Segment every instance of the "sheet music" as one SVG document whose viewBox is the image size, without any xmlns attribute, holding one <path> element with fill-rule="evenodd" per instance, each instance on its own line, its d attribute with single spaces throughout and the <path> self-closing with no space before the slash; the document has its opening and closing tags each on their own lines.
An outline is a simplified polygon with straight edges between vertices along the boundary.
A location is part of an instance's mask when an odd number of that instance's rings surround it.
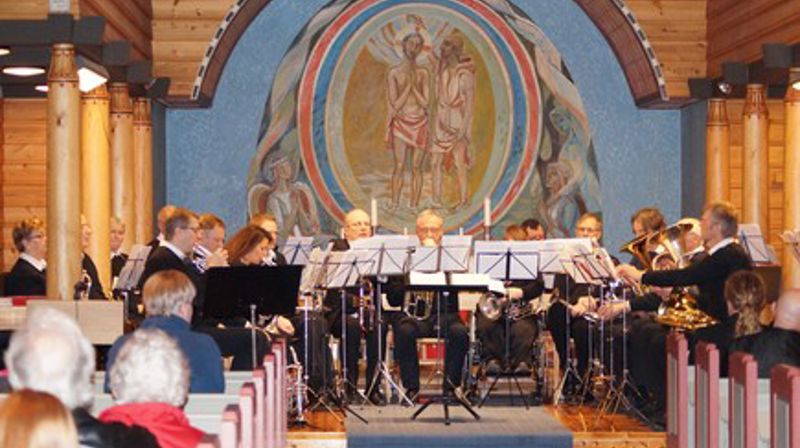
<svg viewBox="0 0 800 448">
<path fill-rule="evenodd" d="M 372 260 L 373 262 L 367 275 L 403 275 L 407 270 L 408 251 L 413 246 L 413 242 L 410 236 L 400 235 L 377 235 L 372 237 L 362 239 L 355 241 L 351 244 L 351 250 L 359 254 L 359 260 Z M 381 260 L 381 253 L 383 256 Z"/>
<path fill-rule="evenodd" d="M 121 290 L 131 290 L 136 288 L 144 270 L 144 266 L 152 248 L 147 245 L 140 245 L 136 244 L 131 248 L 130 255 L 119 275 L 117 282 L 117 288 Z"/>
<path fill-rule="evenodd" d="M 447 286 L 447 278 L 445 273 L 441 271 L 431 273 L 415 271 L 409 272 L 409 277 L 408 281 L 410 285 L 417 286 Z"/>
<path fill-rule="evenodd" d="M 328 252 L 328 250 L 323 250 L 319 248 L 314 248 L 311 252 L 308 263 L 305 266 L 302 272 L 301 279 L 300 290 L 301 294 L 305 294 L 313 292 L 320 284 L 325 275 L 324 262 Z"/>
<path fill-rule="evenodd" d="M 417 246 L 411 254 L 409 270 L 420 272 L 435 272 L 439 270 L 439 248 L 435 247 Z"/>
<path fill-rule="evenodd" d="M 752 261 L 758 263 L 768 263 L 773 261 L 761 230 L 759 224 L 740 224 L 737 233 L 740 241 L 748 252 Z"/>
<path fill-rule="evenodd" d="M 314 237 L 293 236 L 289 236 L 282 247 L 281 245 L 280 252 L 286 257 L 288 265 L 306 265 L 309 259 L 310 253 L 313 247 Z"/>
<path fill-rule="evenodd" d="M 441 263 L 440 270 L 447 272 L 465 272 L 469 270 L 469 264 L 473 237 L 470 235 L 444 235 L 441 242 Z"/>
<path fill-rule="evenodd" d="M 532 280 L 538 277 L 541 245 L 535 241 L 475 241 L 475 272 L 488 274 L 491 278 L 506 280 Z"/>
<path fill-rule="evenodd" d="M 507 241 L 475 241 L 474 260 L 474 268 L 475 272 L 485 274 L 494 279 L 505 279 L 506 273 L 506 261 L 509 245 Z"/>
<path fill-rule="evenodd" d="M 569 256 L 579 253 L 590 253 L 592 250 L 592 241 L 588 238 L 567 238 L 563 239 L 552 239 L 532 242 L 540 246 L 539 251 L 539 271 L 543 273 L 554 274 L 565 274 L 564 266 L 561 261 L 562 257 L 562 251 L 566 250 Z"/>
<path fill-rule="evenodd" d="M 503 281 L 492 279 L 489 275 L 480 273 L 452 273 L 450 277 L 450 284 L 453 286 L 480 286 L 486 288 L 487 290 L 501 295 L 505 293 L 505 287 Z"/>
<path fill-rule="evenodd" d="M 351 251 L 338 251 L 329 253 L 327 264 L 327 269 L 324 286 L 327 289 L 337 289 L 346 287 L 351 277 L 355 256 Z"/>
</svg>

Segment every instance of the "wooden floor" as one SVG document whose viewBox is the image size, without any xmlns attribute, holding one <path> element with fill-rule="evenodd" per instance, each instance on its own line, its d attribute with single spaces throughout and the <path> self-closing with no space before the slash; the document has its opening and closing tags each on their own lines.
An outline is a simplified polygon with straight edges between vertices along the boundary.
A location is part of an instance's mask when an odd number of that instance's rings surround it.
<svg viewBox="0 0 800 448">
<path fill-rule="evenodd" d="M 546 406 L 547 410 L 553 414 L 560 422 L 574 432 L 574 447 L 630 447 L 653 448 L 666 446 L 665 433 L 652 431 L 645 425 L 633 418 L 622 414 L 598 417 L 598 412 L 591 406 Z M 309 447 L 342 448 L 346 447 L 346 430 L 342 415 L 319 411 L 308 413 L 308 425 L 290 428 L 289 445 L 293 447 Z"/>
</svg>

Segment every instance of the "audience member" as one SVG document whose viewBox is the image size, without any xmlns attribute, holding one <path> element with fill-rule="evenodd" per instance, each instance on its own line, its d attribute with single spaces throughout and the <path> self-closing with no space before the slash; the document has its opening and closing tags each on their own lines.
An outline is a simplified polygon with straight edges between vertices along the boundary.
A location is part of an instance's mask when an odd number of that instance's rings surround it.
<svg viewBox="0 0 800 448">
<path fill-rule="evenodd" d="M 78 439 L 75 424 L 70 413 L 58 399 L 49 393 L 26 390 L 12 392 L 0 405 L 0 445 L 4 448 L 78 448 Z"/>
<path fill-rule="evenodd" d="M 744 351 L 752 354 L 758 362 L 758 372 L 760 378 L 768 378 L 772 368 L 779 364 L 787 364 L 800 367 L 800 289 L 790 289 L 781 295 L 777 303 L 774 323 L 772 327 L 768 327 L 757 333 L 739 339 L 731 346 L 731 351 Z"/>
<path fill-rule="evenodd" d="M 176 342 L 165 333 L 154 328 L 136 330 L 123 345 L 110 371 L 110 386 L 116 405 L 104 410 L 99 416 L 100 420 L 107 423 L 120 423 L 127 426 L 138 425 L 147 429 L 155 436 L 161 448 L 185 448 L 197 446 L 204 435 L 202 431 L 192 426 L 181 408 L 186 402 L 188 396 L 190 371 L 186 360 Z"/>
<path fill-rule="evenodd" d="M 25 324 L 12 335 L 10 346 L 5 355 L 5 361 L 9 371 L 9 382 L 14 390 L 28 389 L 53 394 L 71 411 L 77 430 L 80 446 L 85 447 L 123 447 L 137 448 L 158 447 L 156 440 L 146 429 L 136 426 L 130 427 L 120 424 L 106 424 L 95 419 L 88 411 L 93 399 L 92 376 L 95 370 L 95 354 L 92 345 L 72 318 L 48 306 L 29 309 Z"/>
<path fill-rule="evenodd" d="M 139 325 L 141 329 L 159 329 L 174 339 L 188 362 L 191 374 L 190 393 L 224 393 L 224 379 L 221 354 L 217 345 L 209 335 L 192 331 L 190 327 L 193 310 L 192 304 L 196 290 L 190 279 L 182 272 L 175 270 L 165 270 L 152 275 L 145 283 L 142 294 L 143 301 L 147 318 Z M 126 343 L 130 335 L 123 335 L 114 342 L 108 354 L 106 372 L 111 371 L 121 347 Z M 108 388 L 108 375 L 105 383 Z"/>
</svg>

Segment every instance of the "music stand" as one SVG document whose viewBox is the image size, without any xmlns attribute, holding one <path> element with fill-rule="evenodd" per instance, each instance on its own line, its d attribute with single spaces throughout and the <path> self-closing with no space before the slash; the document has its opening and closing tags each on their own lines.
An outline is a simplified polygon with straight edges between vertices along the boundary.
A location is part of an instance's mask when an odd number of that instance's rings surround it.
<svg viewBox="0 0 800 448">
<path fill-rule="evenodd" d="M 443 270 L 435 273 L 426 273 L 410 272 L 407 278 L 407 289 L 411 291 L 423 291 L 436 293 L 438 297 L 436 301 L 437 337 L 438 344 L 444 343 L 446 348 L 449 336 L 449 325 L 445 325 L 444 332 L 442 332 L 442 307 L 447 305 L 442 303 L 447 301 L 452 293 L 458 299 L 458 292 L 484 292 L 488 290 L 487 285 L 475 285 L 453 284 Z M 444 425 L 450 425 L 449 405 L 457 405 L 466 409 L 478 421 L 480 417 L 466 400 L 455 393 L 456 385 L 452 384 L 446 374 L 443 375 L 441 395 L 433 396 L 412 415 L 411 419 L 414 420 L 432 404 L 439 403 L 443 406 L 445 420 Z M 441 359 L 443 355 L 442 350 L 437 350 L 438 363 L 444 364 Z M 445 250 L 441 245 L 439 250 Z"/>
<path fill-rule="evenodd" d="M 354 241 L 350 249 L 365 259 L 374 261 L 363 274 L 370 278 L 374 278 L 376 286 L 373 301 L 376 311 L 376 327 L 378 342 L 378 360 L 375 372 L 371 381 L 369 390 L 365 391 L 367 398 L 371 395 L 381 377 L 398 393 L 399 400 L 413 407 L 413 403 L 410 399 L 393 379 L 384 358 L 385 356 L 383 344 L 383 313 L 382 284 L 388 281 L 388 276 L 406 275 L 411 249 L 415 245 L 413 237 L 405 236 L 380 235 Z"/>
<path fill-rule="evenodd" d="M 771 263 L 776 259 L 767 246 L 760 226 L 757 224 L 740 224 L 738 228 L 737 235 L 742 244 L 746 250 L 751 259 L 755 263 Z"/>
<path fill-rule="evenodd" d="M 147 245 L 134 245 L 131 250 L 131 254 L 122 268 L 115 284 L 112 289 L 112 296 L 121 296 L 124 303 L 124 320 L 128 322 L 131 311 L 136 314 L 135 305 L 135 301 L 131 301 L 132 296 L 137 287 L 144 270 L 145 264 L 152 248 Z"/>
<path fill-rule="evenodd" d="M 508 282 L 512 280 L 534 280 L 538 277 L 539 265 L 539 245 L 531 241 L 476 241 L 475 246 L 475 269 L 477 273 L 486 274 L 493 279 Z M 529 405 L 518 379 L 514 373 L 511 363 L 510 346 L 511 333 L 510 329 L 512 321 L 507 304 L 503 314 L 505 327 L 503 371 L 494 378 L 488 390 L 479 403 L 478 408 L 482 407 L 491 394 L 500 378 L 511 378 L 516 385 L 521 399 L 528 410 Z M 513 391 L 510 379 L 508 383 L 513 406 Z"/>
<path fill-rule="evenodd" d="M 340 342 L 342 349 L 342 370 L 340 374 L 340 381 L 334 389 L 332 394 L 328 393 L 324 395 L 330 398 L 335 406 L 343 412 L 348 412 L 366 424 L 367 420 L 352 409 L 347 402 L 346 391 L 348 385 L 357 390 L 356 385 L 348 384 L 347 375 L 348 371 L 347 362 L 347 332 L 346 325 L 347 289 L 356 288 L 361 276 L 361 271 L 366 271 L 373 262 L 370 258 L 359 260 L 356 253 L 352 251 L 340 251 L 338 252 L 330 252 L 326 260 L 327 270 L 321 288 L 330 291 L 338 291 L 341 296 L 341 338 Z"/>
<path fill-rule="evenodd" d="M 279 252 L 284 254 L 287 260 L 287 264 L 292 265 L 306 265 L 309 261 L 310 256 L 313 247 L 314 237 L 289 236 Z"/>
</svg>

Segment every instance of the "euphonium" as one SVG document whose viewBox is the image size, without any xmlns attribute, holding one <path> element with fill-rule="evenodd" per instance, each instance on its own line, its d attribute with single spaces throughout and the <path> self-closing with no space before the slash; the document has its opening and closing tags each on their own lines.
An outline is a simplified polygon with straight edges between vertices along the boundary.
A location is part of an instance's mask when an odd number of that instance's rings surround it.
<svg viewBox="0 0 800 448">
<path fill-rule="evenodd" d="M 502 316 L 504 308 L 508 305 L 509 300 L 507 295 L 498 296 L 490 292 L 485 292 L 480 298 L 478 304 L 479 310 L 484 317 L 492 321 L 496 321 Z"/>
<path fill-rule="evenodd" d="M 619 250 L 621 252 L 627 252 L 632 254 L 641 262 L 643 266 L 648 267 L 652 265 L 652 261 L 648 247 L 648 242 L 652 234 L 645 234 L 635 238 L 622 245 Z"/>
<path fill-rule="evenodd" d="M 430 317 L 434 305 L 433 301 L 434 297 L 434 292 L 426 291 L 421 292 L 406 292 L 404 299 L 404 303 L 403 310 L 408 316 L 417 320 L 425 320 Z"/>
</svg>

